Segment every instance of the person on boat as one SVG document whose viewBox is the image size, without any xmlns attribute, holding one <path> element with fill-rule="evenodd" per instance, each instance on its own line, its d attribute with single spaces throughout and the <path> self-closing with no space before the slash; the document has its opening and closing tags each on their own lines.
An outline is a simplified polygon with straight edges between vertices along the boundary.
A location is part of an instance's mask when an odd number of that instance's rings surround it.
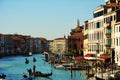
<svg viewBox="0 0 120 80">
<path fill-rule="evenodd" d="M 29 62 L 29 61 L 26 57 L 25 59 L 25 64 L 28 64 Z"/>
<path fill-rule="evenodd" d="M 28 73 L 29 73 L 29 77 L 31 77 L 32 73 L 31 67 L 30 69 L 27 69 Z"/>
<path fill-rule="evenodd" d="M 36 58 L 34 56 L 33 58 L 33 62 L 36 62 Z"/>
<path fill-rule="evenodd" d="M 36 70 L 36 66 L 34 65 L 33 65 L 33 70 L 34 74 Z"/>
</svg>

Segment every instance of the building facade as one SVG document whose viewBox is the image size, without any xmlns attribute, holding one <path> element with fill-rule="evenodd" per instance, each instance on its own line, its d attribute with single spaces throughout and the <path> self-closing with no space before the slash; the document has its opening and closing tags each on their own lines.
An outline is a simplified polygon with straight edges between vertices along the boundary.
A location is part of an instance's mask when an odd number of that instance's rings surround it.
<svg viewBox="0 0 120 80">
<path fill-rule="evenodd" d="M 7 56 L 13 53 L 13 39 L 10 37 L 6 35 L 0 34 L 0 55 L 3 56 Z"/>
<path fill-rule="evenodd" d="M 76 56 L 79 55 L 81 55 L 82 57 L 83 53 L 83 26 L 80 26 L 79 21 L 78 19 L 77 23 L 77 27 L 71 30 L 70 35 L 68 37 L 68 52 L 74 53 Z"/>
<path fill-rule="evenodd" d="M 58 52 L 62 54 L 67 52 L 67 40 L 64 36 L 64 38 L 57 38 L 53 40 L 49 40 L 49 51 L 53 53 L 58 53 Z"/>
<path fill-rule="evenodd" d="M 119 67 L 120 65 L 120 22 L 117 22 L 115 26 L 115 62 Z"/>
<path fill-rule="evenodd" d="M 54 40 L 48 40 L 49 51 L 50 53 L 54 53 Z"/>
<path fill-rule="evenodd" d="M 101 5 L 97 7 L 96 8 L 93 12 L 93 19 L 88 20 L 84 22 L 84 52 L 85 54 L 89 53 L 91 54 L 95 54 L 99 57 L 104 54 L 107 54 L 112 57 L 111 58 L 112 62 L 114 62 L 115 58 L 115 23 L 120 20 L 118 16 L 119 15 L 118 12 L 119 7 L 118 4 L 118 0 L 106 0 L 106 5 Z"/>
</svg>

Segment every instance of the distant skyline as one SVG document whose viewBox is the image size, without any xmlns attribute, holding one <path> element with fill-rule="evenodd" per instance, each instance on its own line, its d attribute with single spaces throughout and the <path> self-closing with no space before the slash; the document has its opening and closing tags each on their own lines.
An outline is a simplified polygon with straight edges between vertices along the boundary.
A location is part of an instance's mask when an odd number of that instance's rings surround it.
<svg viewBox="0 0 120 80">
<path fill-rule="evenodd" d="M 92 18 L 93 18 L 93 12 L 97 6 L 106 4 L 105 3 L 104 0 L 0 0 L 0 33 L 5 34 L 13 34 L 15 33 L 23 35 L 30 35 L 33 37 L 43 37 L 49 40 L 56 39 L 54 38 L 64 37 L 64 35 L 68 36 L 70 33 L 71 29 L 75 28 L 77 25 L 77 19 L 79 19 L 80 23 L 80 25 L 83 25 L 83 22 Z"/>
</svg>

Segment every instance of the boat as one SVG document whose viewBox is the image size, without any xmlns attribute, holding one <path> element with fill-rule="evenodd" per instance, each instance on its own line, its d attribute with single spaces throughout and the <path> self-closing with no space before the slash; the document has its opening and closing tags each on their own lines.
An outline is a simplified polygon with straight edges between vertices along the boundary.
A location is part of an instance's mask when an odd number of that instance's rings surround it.
<svg viewBox="0 0 120 80">
<path fill-rule="evenodd" d="M 3 72 L 1 75 L 0 73 L 0 80 L 5 80 L 6 76 Z"/>
<path fill-rule="evenodd" d="M 31 77 L 27 77 L 22 79 L 20 80 L 33 80 L 35 79 Z"/>
<path fill-rule="evenodd" d="M 55 65 L 54 67 L 57 69 L 63 69 L 66 68 L 62 65 Z"/>
<path fill-rule="evenodd" d="M 32 56 L 32 52 L 29 52 L 29 56 Z"/>
<path fill-rule="evenodd" d="M 34 75 L 36 77 L 47 77 L 52 76 L 52 70 L 51 73 L 43 73 L 39 71 L 36 71 Z"/>
<path fill-rule="evenodd" d="M 111 73 L 105 72 L 107 73 L 95 73 L 94 78 L 97 80 L 108 80 L 108 78 L 110 74 Z"/>
<path fill-rule="evenodd" d="M 73 66 L 71 67 L 65 67 L 66 70 L 85 70 L 85 68 L 83 67 L 77 66 Z"/>
<path fill-rule="evenodd" d="M 92 77 L 94 77 L 95 73 L 91 73 L 87 74 L 88 79 L 89 78 Z"/>
<path fill-rule="evenodd" d="M 95 76 L 95 79 L 98 80 L 106 80 L 99 77 Z"/>
</svg>

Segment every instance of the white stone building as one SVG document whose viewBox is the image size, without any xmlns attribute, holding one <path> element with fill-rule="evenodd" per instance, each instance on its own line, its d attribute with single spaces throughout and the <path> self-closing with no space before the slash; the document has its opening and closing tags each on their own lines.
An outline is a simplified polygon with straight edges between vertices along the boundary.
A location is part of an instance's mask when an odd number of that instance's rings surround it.
<svg viewBox="0 0 120 80">
<path fill-rule="evenodd" d="M 119 22 L 115 24 L 115 62 L 119 67 L 120 65 L 120 22 Z"/>
</svg>

